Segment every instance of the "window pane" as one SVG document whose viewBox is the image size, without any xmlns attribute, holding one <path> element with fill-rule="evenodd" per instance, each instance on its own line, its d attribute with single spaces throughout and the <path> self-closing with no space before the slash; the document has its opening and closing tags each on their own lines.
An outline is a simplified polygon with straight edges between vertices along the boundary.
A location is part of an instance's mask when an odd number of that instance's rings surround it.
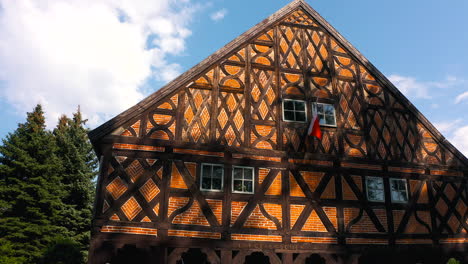
<svg viewBox="0 0 468 264">
<path fill-rule="evenodd" d="M 397 202 L 407 202 L 408 199 L 407 194 L 406 185 L 406 181 L 402 179 L 391 179 L 390 182 L 391 189 L 391 193 L 392 201 Z"/>
<path fill-rule="evenodd" d="M 220 178 L 218 179 L 222 178 L 223 174 L 223 167 L 218 166 L 214 166 L 213 169 L 213 178 Z"/>
<path fill-rule="evenodd" d="M 333 116 L 326 115 L 328 116 L 325 117 L 325 121 L 327 125 L 335 125 L 335 121 Z"/>
<path fill-rule="evenodd" d="M 223 189 L 222 188 L 222 183 L 221 178 L 214 178 L 212 181 L 212 189 L 219 190 Z"/>
<path fill-rule="evenodd" d="M 322 125 L 326 124 L 325 117 L 322 115 L 317 116 L 319 117 L 319 124 Z"/>
<path fill-rule="evenodd" d="M 403 191 L 405 191 L 406 190 L 405 185 L 405 181 L 403 180 L 398 180 L 397 182 L 398 190 Z"/>
<path fill-rule="evenodd" d="M 326 104 L 328 105 L 324 105 L 325 113 L 327 115 L 334 115 L 334 106 L 330 105 Z"/>
<path fill-rule="evenodd" d="M 305 102 L 296 101 L 295 104 L 295 110 L 298 111 L 305 111 Z"/>
<path fill-rule="evenodd" d="M 317 111 L 319 114 L 323 114 L 323 104 L 317 104 Z"/>
<path fill-rule="evenodd" d="M 408 200 L 407 194 L 406 191 L 402 191 L 400 192 L 399 192 L 401 196 L 401 201 L 403 202 L 407 202 Z"/>
<path fill-rule="evenodd" d="M 378 180 L 373 178 L 368 178 L 367 181 L 367 187 L 368 189 L 372 189 L 373 190 L 378 189 Z"/>
<path fill-rule="evenodd" d="M 370 178 L 366 178 L 366 182 L 368 199 L 372 201 L 384 201 L 384 192 L 383 179 L 381 178 L 372 178 L 368 177 Z"/>
<path fill-rule="evenodd" d="M 211 165 L 203 165 L 202 168 L 202 174 L 203 178 L 210 177 L 211 171 Z"/>
<path fill-rule="evenodd" d="M 253 192 L 253 188 L 252 181 L 244 181 L 244 192 Z"/>
<path fill-rule="evenodd" d="M 242 192 L 243 190 L 242 180 L 234 180 L 234 187 L 233 185 L 234 191 L 237 191 Z"/>
<path fill-rule="evenodd" d="M 289 100 L 285 100 L 284 103 L 284 109 L 287 110 L 294 110 L 294 102 Z"/>
<path fill-rule="evenodd" d="M 208 178 L 202 178 L 202 188 L 205 189 L 211 189 L 211 179 L 207 177 Z"/>
<path fill-rule="evenodd" d="M 392 191 L 396 191 L 401 190 L 400 185 L 401 187 L 401 180 L 393 179 L 391 181 L 391 189 Z"/>
<path fill-rule="evenodd" d="M 234 168 L 234 179 L 242 179 L 242 168 Z"/>
<path fill-rule="evenodd" d="M 376 200 L 380 201 L 384 201 L 384 192 L 383 190 L 379 190 L 375 192 L 375 195 L 377 199 Z"/>
<path fill-rule="evenodd" d="M 296 121 L 302 121 L 302 122 L 306 121 L 306 117 L 305 112 L 296 112 Z"/>
<path fill-rule="evenodd" d="M 382 190 L 378 190 L 370 189 L 368 191 L 368 199 L 374 201 L 383 201 L 384 199 L 384 192 Z"/>
<path fill-rule="evenodd" d="M 391 194 L 392 196 L 392 201 L 399 202 L 404 202 L 406 201 L 406 197 L 404 196 L 402 192 L 394 191 L 393 190 Z"/>
<path fill-rule="evenodd" d="M 244 179 L 248 179 L 251 180 L 253 175 L 253 170 L 249 168 L 245 168 L 247 169 L 244 169 Z"/>
<path fill-rule="evenodd" d="M 391 180 L 390 182 L 392 192 L 393 191 L 397 190 L 396 181 L 394 180 Z"/>
<path fill-rule="evenodd" d="M 384 188 L 383 183 L 383 179 L 381 178 L 375 178 L 374 180 L 376 184 L 376 189 L 383 190 Z"/>
<path fill-rule="evenodd" d="M 294 112 L 292 111 L 286 111 L 285 110 L 284 115 L 285 120 L 291 121 L 295 121 L 295 119 Z"/>
</svg>

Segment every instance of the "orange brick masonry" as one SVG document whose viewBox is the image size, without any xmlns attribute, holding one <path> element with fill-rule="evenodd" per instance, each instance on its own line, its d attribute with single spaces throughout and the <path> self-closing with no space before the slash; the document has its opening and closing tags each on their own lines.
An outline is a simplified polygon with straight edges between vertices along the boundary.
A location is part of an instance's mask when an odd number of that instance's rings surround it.
<svg viewBox="0 0 468 264">
<path fill-rule="evenodd" d="M 189 209 L 182 213 L 178 215 L 173 219 L 172 223 L 176 224 L 199 225 L 206 226 L 210 226 L 199 206 L 198 201 L 194 201 L 192 205 Z M 168 217 L 176 210 L 184 206 L 189 202 L 189 198 L 185 197 L 170 197 L 169 200 Z"/>
<path fill-rule="evenodd" d="M 232 240 L 243 240 L 256 241 L 275 242 L 282 242 L 282 237 L 280 236 L 274 236 L 262 235 L 242 234 L 232 234 L 231 237 Z"/>
<path fill-rule="evenodd" d="M 361 220 L 352 226 L 350 232 L 355 233 L 378 233 L 378 231 L 368 216 L 366 212 L 364 212 Z M 345 227 L 350 223 L 349 222 L 356 218 L 359 214 L 359 208 L 344 208 L 344 213 Z M 386 213 L 384 209 L 374 209 L 375 213 L 379 219 L 383 227 L 386 228 L 387 223 L 386 220 Z"/>
<path fill-rule="evenodd" d="M 168 230 L 168 234 L 169 236 L 184 237 L 189 237 L 204 238 L 215 239 L 219 239 L 221 238 L 221 234 L 220 233 L 212 232 L 195 231 L 179 230 L 169 229 L 171 230 Z"/>
<path fill-rule="evenodd" d="M 337 239 L 336 238 L 328 237 L 310 237 L 296 236 L 292 236 L 291 238 L 291 242 L 294 243 L 311 243 L 330 244 L 335 244 L 337 243 Z"/>
<path fill-rule="evenodd" d="M 246 206 L 247 202 L 236 201 L 232 201 L 231 206 L 231 225 L 233 225 L 244 208 Z"/>
<path fill-rule="evenodd" d="M 277 228 L 273 221 L 270 220 L 265 217 L 260 210 L 259 205 L 257 205 L 248 218 L 244 225 L 245 228 L 258 228 L 263 229 L 276 230 Z M 281 217 L 281 205 L 277 204 L 265 204 L 264 206 L 266 211 L 276 217 L 281 222 L 282 218 Z"/>
<path fill-rule="evenodd" d="M 114 149 L 134 150 L 152 151 L 159 152 L 164 152 L 165 148 L 163 147 L 152 146 L 142 145 L 128 144 L 117 143 L 113 144 L 113 146 Z"/>
<path fill-rule="evenodd" d="M 101 228 L 101 232 L 112 233 L 124 233 L 129 234 L 146 235 L 157 236 L 157 229 L 145 228 L 136 227 L 120 226 L 112 226 L 106 225 Z"/>
</svg>

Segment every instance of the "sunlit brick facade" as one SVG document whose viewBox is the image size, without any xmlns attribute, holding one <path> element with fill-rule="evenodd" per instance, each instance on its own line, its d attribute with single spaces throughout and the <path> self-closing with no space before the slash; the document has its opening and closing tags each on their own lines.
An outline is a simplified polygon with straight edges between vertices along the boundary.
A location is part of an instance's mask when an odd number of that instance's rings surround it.
<svg viewBox="0 0 468 264">
<path fill-rule="evenodd" d="M 402 256 L 420 263 L 440 263 L 450 255 L 467 262 L 468 239 L 467 186 L 468 160 L 448 142 L 388 80 L 305 2 L 298 0 L 291 3 L 149 97 L 90 133 L 90 137 L 101 160 L 89 263 L 198 263 L 200 257 L 210 263 L 370 263 L 380 256 L 379 264 Z M 321 140 L 307 135 L 307 130 L 317 103 L 332 106 L 335 111 L 330 125 L 321 127 L 323 135 Z M 306 115 L 306 122 L 285 121 L 286 110 L 285 100 L 297 101 L 306 106 L 296 111 Z"/>
</svg>

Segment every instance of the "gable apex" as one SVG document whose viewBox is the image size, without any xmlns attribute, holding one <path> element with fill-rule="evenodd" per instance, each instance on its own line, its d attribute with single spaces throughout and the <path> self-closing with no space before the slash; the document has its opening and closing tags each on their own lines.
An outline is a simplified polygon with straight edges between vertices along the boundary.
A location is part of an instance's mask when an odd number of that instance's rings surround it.
<svg viewBox="0 0 468 264">
<path fill-rule="evenodd" d="M 150 107 L 160 99 L 168 95 L 178 88 L 189 84 L 191 79 L 205 71 L 211 66 L 218 61 L 255 36 L 282 19 L 284 17 L 298 8 L 304 8 L 307 6 L 311 8 L 304 0 L 295 0 L 290 3 L 279 10 L 248 30 L 200 62 L 165 85 L 155 92 L 151 94 L 132 107 L 131 107 L 88 133 L 89 136 L 92 142 L 95 142 L 113 131 L 129 120 L 134 116 L 144 111 Z"/>
<path fill-rule="evenodd" d="M 375 81 L 387 89 L 403 107 L 407 109 L 414 114 L 417 119 L 434 138 L 436 142 L 444 146 L 453 154 L 466 165 L 468 165 L 468 159 L 462 154 L 447 140 L 385 76 L 323 18 L 309 5 L 303 0 L 295 0 L 290 3 L 253 27 L 181 75 L 135 105 L 93 130 L 89 132 L 89 137 L 94 144 L 107 135 L 111 133 L 140 114 L 152 107 L 161 99 L 167 96 L 179 88 L 190 85 L 192 80 L 204 72 L 208 70 L 215 64 L 224 59 L 232 53 L 273 26 L 287 19 L 292 18 L 288 22 L 307 25 L 311 23 L 316 23 L 327 33 L 357 62 L 364 67 L 366 71 L 375 77 Z M 307 17 L 312 18 L 313 22 L 310 22 L 300 14 L 302 12 Z"/>
</svg>

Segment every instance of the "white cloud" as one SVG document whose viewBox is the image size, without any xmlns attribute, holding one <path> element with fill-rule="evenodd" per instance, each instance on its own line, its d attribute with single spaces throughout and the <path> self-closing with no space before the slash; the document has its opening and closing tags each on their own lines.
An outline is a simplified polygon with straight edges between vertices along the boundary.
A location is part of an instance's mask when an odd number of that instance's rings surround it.
<svg viewBox="0 0 468 264">
<path fill-rule="evenodd" d="M 466 156 L 468 157 L 468 126 L 464 126 L 455 130 L 453 137 L 450 138 L 451 143 Z"/>
<path fill-rule="evenodd" d="M 455 100 L 455 104 L 457 104 L 464 100 L 468 99 L 468 91 L 466 92 L 465 92 L 457 96 Z"/>
<path fill-rule="evenodd" d="M 466 81 L 455 76 L 449 75 L 442 81 L 430 82 L 426 83 L 430 86 L 438 88 L 448 88 L 461 84 L 465 82 Z"/>
<path fill-rule="evenodd" d="M 455 129 L 457 129 L 462 122 L 462 119 L 456 119 L 456 120 L 440 122 L 433 123 L 436 128 L 442 133 L 444 134 L 448 134 L 453 133 Z"/>
<path fill-rule="evenodd" d="M 394 74 L 389 76 L 389 80 L 406 96 L 409 97 L 424 98 L 428 99 L 431 98 L 428 93 L 428 88 L 429 88 L 427 84 L 419 82 L 415 78 L 411 77 L 403 76 Z"/>
<path fill-rule="evenodd" d="M 228 12 L 227 10 L 223 8 L 223 9 L 217 11 L 211 14 L 210 18 L 214 21 L 218 21 L 223 19 L 227 14 Z"/>
<path fill-rule="evenodd" d="M 455 120 L 440 122 L 433 123 L 434 125 L 440 132 L 444 134 L 449 141 L 461 152 L 468 157 L 468 125 L 464 124 L 464 120 L 460 119 L 455 119 Z"/>
<path fill-rule="evenodd" d="M 79 104 L 93 127 L 136 103 L 143 98 L 142 88 L 150 78 L 166 82 L 180 74 L 181 66 L 167 61 L 167 55 L 176 55 L 184 52 L 186 39 L 191 33 L 188 23 L 199 8 L 188 0 L 181 1 L 165 0 L 24 0 L 18 1 L 0 0 L 0 79 L 5 85 L 0 86 L 0 95 L 23 115 L 25 111 L 30 111 L 35 104 L 42 103 L 46 112 L 49 126 L 54 125 L 59 115 L 72 113 Z"/>
<path fill-rule="evenodd" d="M 431 88 L 438 88 L 442 89 L 449 88 L 463 83 L 466 81 L 453 76 L 448 76 L 442 81 L 432 81 L 428 82 L 420 81 L 413 77 L 408 76 L 404 76 L 396 74 L 389 75 L 389 80 L 407 97 L 428 99 L 432 98 L 430 91 Z"/>
</svg>

